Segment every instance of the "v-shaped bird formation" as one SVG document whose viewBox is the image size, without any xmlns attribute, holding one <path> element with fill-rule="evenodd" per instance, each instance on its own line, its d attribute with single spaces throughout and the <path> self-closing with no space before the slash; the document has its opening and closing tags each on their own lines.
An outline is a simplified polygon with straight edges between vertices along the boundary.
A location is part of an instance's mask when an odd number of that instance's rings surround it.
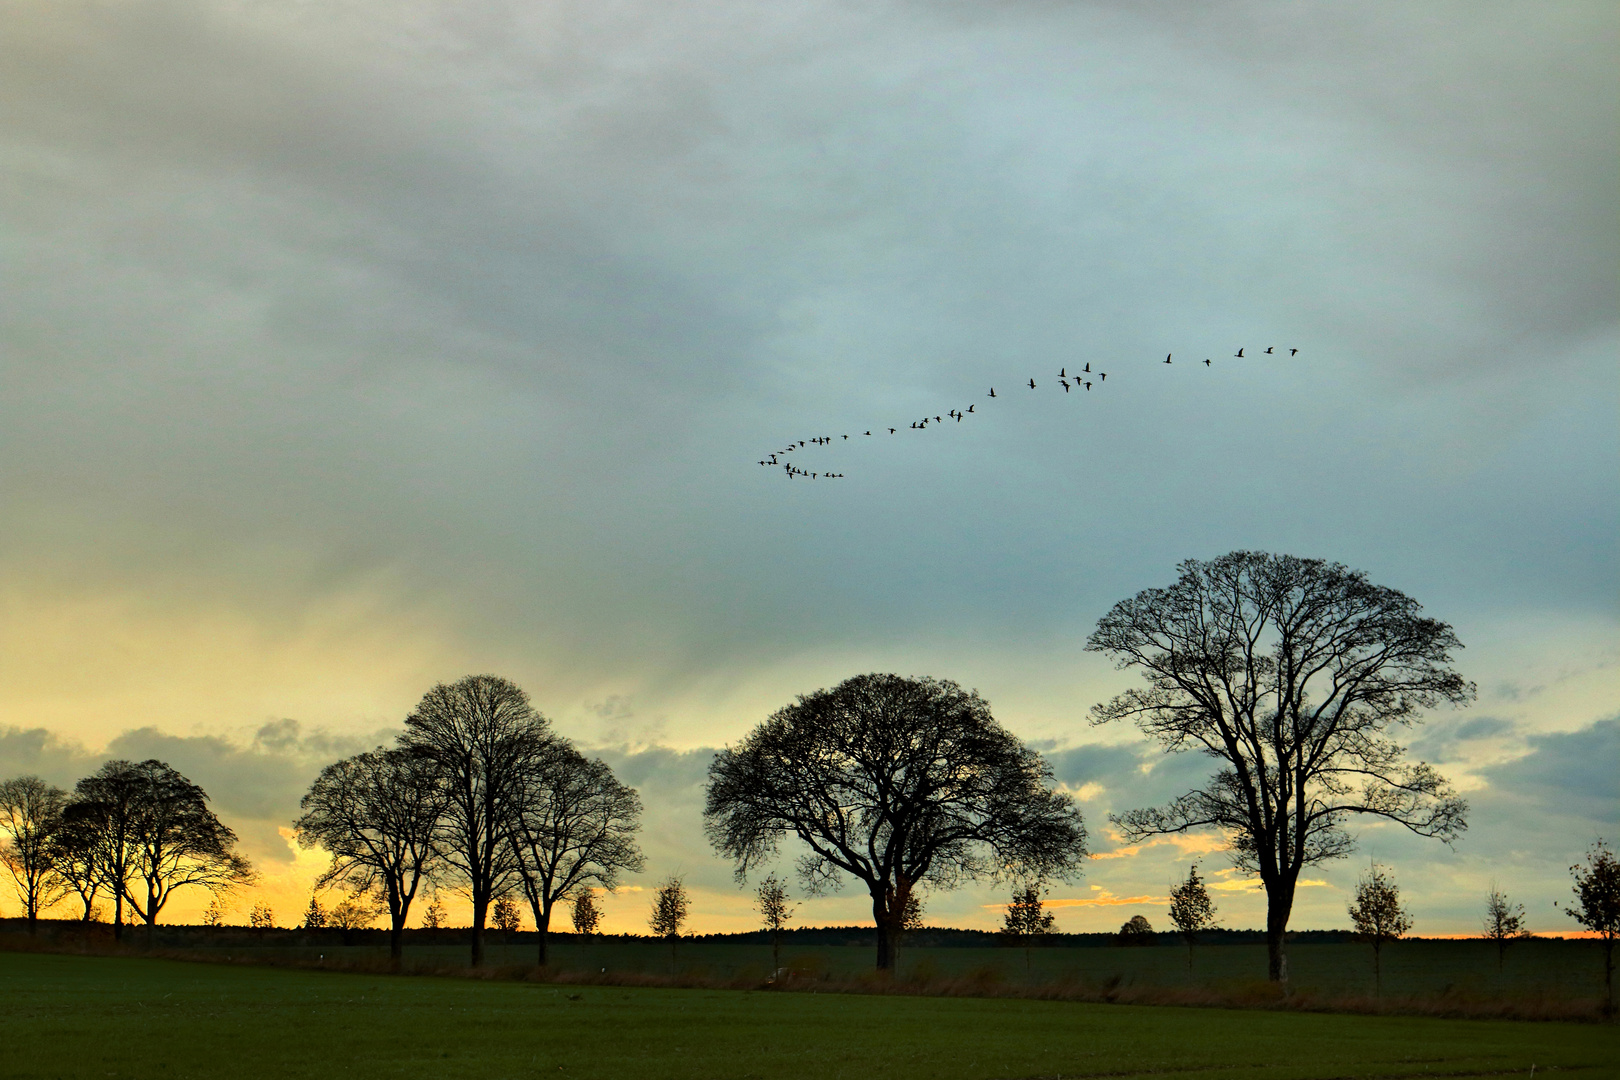
<svg viewBox="0 0 1620 1080">
<path fill-rule="evenodd" d="M 887 438 L 964 422 L 981 416 L 980 405 L 991 408 L 1020 393 L 1039 392 L 1055 393 L 1059 388 L 1068 396 L 1079 390 L 1080 396 L 1105 389 L 1109 373 L 1087 361 L 1073 373 L 1069 372 L 1066 365 L 1060 367 L 1054 382 L 1049 378 L 1039 383 L 1034 376 L 1010 385 L 1004 384 L 1000 394 L 992 384 L 982 400 L 969 403 L 965 409 L 954 406 L 943 412 L 910 420 L 905 427 L 883 426 L 861 430 L 853 435 L 854 440 Z M 808 453 L 799 453 L 851 441 L 851 433 L 836 436 L 820 435 L 790 441 L 758 462 L 761 467 L 781 467 L 788 478 L 837 479 L 846 477 L 843 472 L 816 470 L 804 467 Z M 1274 345 L 1249 355 L 1246 347 L 1239 347 L 1230 359 L 1242 360 L 1281 355 Z M 1211 369 L 1217 363 L 1209 356 L 1191 363 Z M 1173 353 L 1167 353 L 1163 361 L 1154 366 L 1173 365 Z M 1285 350 L 1288 357 L 1295 357 L 1301 351 L 1294 346 Z"/>
</svg>

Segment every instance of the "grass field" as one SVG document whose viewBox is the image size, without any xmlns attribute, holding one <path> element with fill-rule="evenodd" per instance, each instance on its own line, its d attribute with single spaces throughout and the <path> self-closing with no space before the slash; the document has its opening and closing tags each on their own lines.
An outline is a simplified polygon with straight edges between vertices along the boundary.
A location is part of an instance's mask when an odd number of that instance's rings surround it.
<svg viewBox="0 0 1620 1080">
<path fill-rule="evenodd" d="M 1620 1077 L 1620 1031 L 1612 1026 L 1099 1005 L 1066 1002 L 636 988 L 377 976 L 124 958 L 0 953 L 1 1076 L 34 1078 L 103 1077 L 427 1077 L 806 1078 L 869 1077 L 992 1078 L 1165 1076 L 1299 1078 L 1528 1075 L 1556 1070 L 1581 1077 Z"/>
</svg>

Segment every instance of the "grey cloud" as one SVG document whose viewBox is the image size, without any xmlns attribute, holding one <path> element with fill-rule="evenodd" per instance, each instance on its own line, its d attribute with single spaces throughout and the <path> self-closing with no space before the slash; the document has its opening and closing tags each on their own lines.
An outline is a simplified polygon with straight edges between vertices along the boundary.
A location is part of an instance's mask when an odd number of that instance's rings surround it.
<svg viewBox="0 0 1620 1080">
<path fill-rule="evenodd" d="M 393 733 L 381 730 L 369 736 L 340 736 L 321 730 L 305 731 L 297 721 L 284 719 L 263 724 L 246 744 L 222 736 L 175 736 L 150 727 L 122 732 L 99 753 L 39 729 L 0 728 L 0 775 L 36 773 L 67 789 L 110 759 L 142 760 L 153 758 L 164 761 L 207 791 L 212 808 L 250 844 L 256 857 L 288 862 L 292 856 L 276 830 L 290 825 L 298 814 L 298 802 L 319 770 L 331 762 L 381 743 Z"/>
<path fill-rule="evenodd" d="M 1620 786 L 1616 780 L 1616 767 L 1620 762 L 1620 719 L 1604 719 L 1572 732 L 1529 736 L 1530 752 L 1520 758 L 1481 770 L 1496 794 L 1494 801 L 1558 818 L 1583 820 L 1601 828 L 1611 828 L 1620 821 Z"/>
</svg>

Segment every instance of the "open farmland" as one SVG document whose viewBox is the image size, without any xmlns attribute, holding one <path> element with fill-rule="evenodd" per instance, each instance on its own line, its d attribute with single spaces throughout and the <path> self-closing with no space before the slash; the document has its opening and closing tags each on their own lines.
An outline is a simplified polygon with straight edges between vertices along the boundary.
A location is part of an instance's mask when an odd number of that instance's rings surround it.
<svg viewBox="0 0 1620 1080">
<path fill-rule="evenodd" d="M 1612 1026 L 1517 1023 L 1098 1005 L 1077 1003 L 565 986 L 237 967 L 143 959 L 0 953 L 0 989 L 7 1004 L 4 1075 L 18 1078 L 137 1077 L 329 1077 L 333 1075 L 468 1077 L 532 1076 L 837 1078 L 880 1075 L 955 1078 L 1158 1075 L 1196 1072 L 1200 1077 L 1483 1076 L 1564 1070 L 1583 1077 L 1619 1076 L 1620 1034 Z"/>
<path fill-rule="evenodd" d="M 1266 948 L 1259 944 L 1206 944 L 1195 948 L 1189 973 L 1186 947 L 1164 941 L 1149 947 L 1055 945 L 1024 950 L 1016 947 L 907 945 L 899 953 L 898 977 L 905 982 L 970 979 L 1007 988 L 1073 984 L 1130 988 L 1195 988 L 1222 994 L 1245 990 L 1265 981 Z M 1603 994 L 1601 949 L 1592 941 L 1535 938 L 1511 944 L 1499 968 L 1496 948 L 1487 941 L 1415 939 L 1386 944 L 1383 955 L 1383 995 L 1390 999 L 1512 1000 L 1523 1003 L 1598 1002 Z M 746 940 L 682 940 L 672 954 L 668 944 L 643 938 L 604 937 L 584 942 L 570 935 L 554 935 L 550 948 L 550 967 L 559 972 L 667 975 L 722 981 L 768 979 L 773 964 L 770 945 Z M 259 957 L 271 962 L 363 964 L 387 960 L 382 933 L 350 935 L 356 944 L 344 945 L 336 932 L 277 931 L 268 936 L 161 927 L 157 942 L 159 949 L 197 951 L 208 956 Z M 1295 942 L 1289 949 L 1292 989 L 1330 999 L 1375 995 L 1372 952 L 1367 945 L 1344 940 L 1336 943 Z M 789 936 L 782 946 L 782 964 L 798 982 L 864 977 L 873 970 L 873 950 L 869 945 L 810 943 Z M 440 970 L 466 966 L 469 955 L 461 933 L 411 933 L 406 941 L 405 968 Z M 532 934 L 489 934 L 490 966 L 530 966 L 536 961 Z M 139 948 L 144 933 L 134 930 L 130 941 Z"/>
</svg>

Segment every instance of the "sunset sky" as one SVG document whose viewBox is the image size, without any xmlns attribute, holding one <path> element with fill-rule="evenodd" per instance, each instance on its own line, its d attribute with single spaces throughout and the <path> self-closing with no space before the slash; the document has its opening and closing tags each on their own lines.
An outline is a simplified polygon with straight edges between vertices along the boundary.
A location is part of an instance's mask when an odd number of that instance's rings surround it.
<svg viewBox="0 0 1620 1080">
<path fill-rule="evenodd" d="M 66 787 L 109 757 L 161 757 L 204 786 L 265 877 L 260 893 L 289 922 L 323 862 L 286 839 L 300 797 L 321 765 L 390 737 L 429 686 L 480 671 L 515 679 L 553 723 L 643 792 L 649 869 L 608 904 L 608 930 L 643 929 L 650 884 L 684 873 L 699 931 L 753 927 L 748 900 L 700 832 L 707 760 L 793 697 L 870 670 L 945 677 L 982 692 L 1005 727 L 1050 754 L 1058 779 L 1081 800 L 1098 859 L 1052 895 L 1062 930 L 1113 930 L 1134 913 L 1162 923 L 1167 885 L 1202 858 L 1228 927 L 1263 925 L 1263 902 L 1206 836 L 1124 848 L 1106 815 L 1170 798 L 1208 775 L 1209 759 L 1164 755 L 1131 728 L 1090 726 L 1087 711 L 1134 681 L 1082 645 L 1112 603 L 1174 579 L 1178 561 L 1252 549 L 1335 559 L 1409 594 L 1456 630 L 1477 702 L 1436 711 L 1401 739 L 1468 793 L 1471 827 L 1454 848 L 1369 826 L 1352 858 L 1311 871 L 1294 927 L 1344 926 L 1347 891 L 1372 857 L 1391 866 L 1422 934 L 1473 932 L 1493 881 L 1526 907 L 1534 930 L 1568 932 L 1569 867 L 1598 836 L 1620 842 L 1620 147 L 1620 9 L 1611 3 L 568 2 L 0 0 L 0 779 L 32 771 Z M 796 481 L 755 463 L 791 438 L 856 435 L 809 458 L 846 478 Z M 928 897 L 929 922 L 991 927 L 1004 891 L 982 886 Z M 800 909 L 809 923 L 869 920 L 867 898 L 852 890 Z M 1091 391 L 1064 395 L 1056 373 L 1088 363 L 1111 376 Z M 910 432 L 911 420 L 980 402 L 972 422 Z M 195 918 L 199 895 L 164 916 Z"/>
</svg>

